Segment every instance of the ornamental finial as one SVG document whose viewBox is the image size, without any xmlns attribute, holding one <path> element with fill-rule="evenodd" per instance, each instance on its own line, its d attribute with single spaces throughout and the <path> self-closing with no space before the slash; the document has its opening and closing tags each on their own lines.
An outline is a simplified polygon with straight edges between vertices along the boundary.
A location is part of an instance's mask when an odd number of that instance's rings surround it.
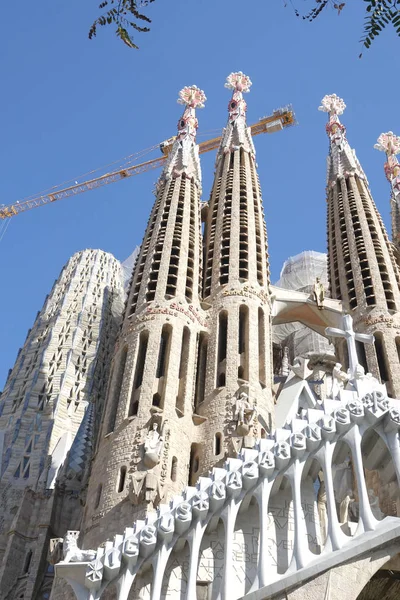
<svg viewBox="0 0 400 600">
<path fill-rule="evenodd" d="M 381 134 L 378 138 L 377 142 L 374 146 L 374 148 L 386 153 L 387 160 L 384 164 L 384 169 L 386 177 L 391 184 L 393 197 L 397 202 L 400 197 L 400 165 L 396 156 L 396 155 L 400 153 L 400 137 L 396 135 L 391 131 Z"/>
<path fill-rule="evenodd" d="M 318 109 L 319 110 L 325 112 L 329 112 L 330 116 L 335 115 L 341 115 L 345 111 L 346 105 L 342 98 L 338 97 L 335 93 L 331 95 L 327 95 L 322 99 L 321 104 Z"/>
<path fill-rule="evenodd" d="M 242 72 L 240 71 L 238 72 L 233 72 L 227 77 L 225 85 L 226 88 L 235 90 L 236 91 L 244 93 L 248 93 L 252 84 L 250 78 Z"/>
<path fill-rule="evenodd" d="M 228 105 L 229 123 L 233 124 L 235 122 L 246 122 L 246 117 L 247 105 L 243 97 L 243 93 L 248 93 L 252 84 L 251 79 L 240 71 L 238 72 L 234 72 L 229 75 L 226 80 L 225 87 L 233 90 L 232 97 Z"/>
<path fill-rule="evenodd" d="M 386 133 L 383 133 L 378 137 L 377 142 L 374 146 L 375 149 L 385 152 L 387 156 L 396 155 L 400 153 L 400 137 L 395 135 L 393 132 L 390 131 Z"/>
<path fill-rule="evenodd" d="M 197 86 L 193 85 L 184 87 L 179 93 L 178 103 L 183 104 L 185 107 L 184 113 L 178 122 L 178 130 L 177 139 L 181 142 L 186 139 L 195 142 L 198 125 L 198 121 L 196 117 L 195 110 L 197 108 L 203 108 L 206 98 L 204 91 L 200 89 Z"/>
<path fill-rule="evenodd" d="M 197 86 L 193 85 L 184 87 L 179 93 L 179 97 L 177 102 L 191 108 L 204 108 L 206 97 L 204 91 L 200 89 Z"/>
</svg>

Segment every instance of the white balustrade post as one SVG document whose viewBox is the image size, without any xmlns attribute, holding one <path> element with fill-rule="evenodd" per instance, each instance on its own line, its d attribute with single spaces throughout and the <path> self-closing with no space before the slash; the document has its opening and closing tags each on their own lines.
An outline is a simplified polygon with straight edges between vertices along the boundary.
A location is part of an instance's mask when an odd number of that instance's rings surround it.
<svg viewBox="0 0 400 600">
<path fill-rule="evenodd" d="M 152 561 L 153 569 L 153 580 L 151 586 L 151 600 L 160 600 L 161 596 L 162 586 L 163 579 L 167 564 L 168 560 L 172 550 L 172 546 L 168 547 L 163 543 L 158 550 L 155 556 Z"/>
<path fill-rule="evenodd" d="M 268 548 L 268 525 L 269 521 L 268 516 L 268 508 L 271 491 L 275 480 L 268 481 L 265 477 L 255 491 L 255 495 L 258 501 L 259 508 L 260 524 L 259 542 L 258 573 L 259 586 L 260 588 L 268 584 L 269 557 Z"/>
<path fill-rule="evenodd" d="M 292 563 L 294 562 L 297 569 L 305 567 L 309 553 L 307 533 L 305 518 L 302 508 L 301 499 L 301 481 L 304 463 L 301 463 L 297 457 L 292 467 L 287 475 L 292 488 L 294 523 L 294 545 Z"/>
<path fill-rule="evenodd" d="M 364 476 L 364 472 L 361 448 L 362 438 L 358 424 L 355 424 L 348 436 L 346 436 L 346 440 L 351 448 L 355 474 L 356 476 L 358 490 L 359 508 L 359 526 L 362 525 L 364 531 L 373 531 L 375 528 L 378 521 L 374 517 L 370 507 L 366 484 Z"/>
<path fill-rule="evenodd" d="M 386 433 L 387 444 L 394 466 L 397 478 L 397 483 L 400 488 L 400 447 L 399 438 L 400 416 L 400 411 L 394 407 L 389 410 L 389 416 L 388 421 L 384 429 Z"/>
<path fill-rule="evenodd" d="M 321 458 L 321 462 L 324 474 L 326 495 L 327 499 L 328 524 L 327 531 L 327 537 L 325 547 L 329 548 L 329 544 L 334 552 L 342 547 L 344 540 L 342 531 L 341 531 L 337 515 L 336 505 L 334 492 L 332 470 L 332 460 L 335 443 L 333 444 L 328 440 L 326 440 L 322 449 Z"/>
<path fill-rule="evenodd" d="M 123 575 L 119 579 L 117 583 L 118 592 L 117 596 L 117 600 L 127 600 L 128 597 L 135 578 L 136 573 L 134 571 L 134 567 L 129 565 Z"/>
<path fill-rule="evenodd" d="M 190 551 L 190 555 L 188 576 L 185 600 L 196 600 L 196 589 L 197 575 L 199 560 L 199 553 L 202 540 L 206 527 L 207 523 L 203 523 L 198 521 L 189 536 L 188 540 Z"/>
<path fill-rule="evenodd" d="M 236 597 L 235 592 L 235 587 L 233 565 L 233 546 L 234 530 L 236 519 L 240 505 L 233 497 L 229 501 L 222 515 L 225 531 L 225 561 L 222 588 L 221 600 L 232 600 Z"/>
</svg>

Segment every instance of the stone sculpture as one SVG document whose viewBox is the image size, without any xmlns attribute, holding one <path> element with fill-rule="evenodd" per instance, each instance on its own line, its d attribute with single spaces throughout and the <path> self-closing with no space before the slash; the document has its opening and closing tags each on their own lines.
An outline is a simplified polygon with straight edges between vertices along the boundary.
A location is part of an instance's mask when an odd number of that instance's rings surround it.
<svg viewBox="0 0 400 600">
<path fill-rule="evenodd" d="M 285 345 L 283 352 L 282 362 L 281 366 L 280 375 L 283 376 L 287 377 L 289 374 L 289 367 L 290 369 L 289 360 L 289 348 Z"/>
<path fill-rule="evenodd" d="M 341 389 L 344 389 L 345 384 L 349 381 L 350 378 L 348 374 L 341 370 L 342 366 L 341 363 L 336 363 L 332 371 L 332 398 L 334 399 L 338 397 Z"/>
<path fill-rule="evenodd" d="M 136 471 L 131 477 L 129 488 L 129 499 L 133 505 L 138 505 L 143 499 L 143 495 L 146 502 L 149 503 L 155 504 L 161 500 L 163 496 L 163 489 L 157 476 L 154 472 L 148 471 Z"/>
<path fill-rule="evenodd" d="M 49 543 L 48 562 L 53 565 L 54 565 L 63 560 L 63 538 L 52 538 Z"/>
<path fill-rule="evenodd" d="M 241 392 L 236 401 L 235 406 L 235 420 L 237 421 L 237 425 L 236 430 L 237 434 L 243 436 L 248 435 L 251 426 L 256 416 L 257 412 L 256 408 L 250 403 L 249 398 L 246 392 Z"/>
<path fill-rule="evenodd" d="M 79 535 L 79 531 L 68 531 L 63 541 L 63 562 L 89 562 L 94 560 L 96 556 L 96 551 L 92 550 L 83 550 L 79 549 L 77 543 L 77 539 Z"/>
<path fill-rule="evenodd" d="M 327 497 L 325 483 L 324 479 L 320 479 L 320 486 L 317 495 L 317 508 L 319 517 L 321 536 L 321 544 L 324 544 L 327 534 Z"/>
<path fill-rule="evenodd" d="M 132 474 L 130 481 L 129 488 L 129 498 L 132 504 L 137 505 L 141 502 L 141 494 L 143 487 L 144 482 L 148 471 L 137 471 Z"/>
<path fill-rule="evenodd" d="M 339 522 L 343 524 L 353 519 L 355 515 L 356 507 L 351 506 L 356 502 L 353 495 L 354 486 L 352 468 L 350 459 L 348 456 L 344 462 L 333 466 L 333 483 L 336 502 L 339 504 Z"/>
<path fill-rule="evenodd" d="M 313 294 L 313 298 L 317 305 L 317 308 L 321 310 L 324 308 L 325 291 L 323 283 L 320 281 L 320 277 L 316 277 L 316 279 L 314 285 Z"/>
<path fill-rule="evenodd" d="M 371 511 L 374 516 L 377 520 L 382 520 L 385 516 L 385 515 L 381 510 L 379 506 L 379 500 L 377 496 L 375 494 L 373 489 L 368 489 L 368 496 L 370 504 Z"/>
<path fill-rule="evenodd" d="M 145 466 L 151 469 L 159 463 L 162 450 L 163 446 L 163 442 L 162 431 L 160 436 L 158 432 L 158 427 L 157 423 L 153 423 L 152 427 L 149 431 L 146 438 L 144 446 L 145 453 L 144 456 L 144 462 Z"/>
</svg>

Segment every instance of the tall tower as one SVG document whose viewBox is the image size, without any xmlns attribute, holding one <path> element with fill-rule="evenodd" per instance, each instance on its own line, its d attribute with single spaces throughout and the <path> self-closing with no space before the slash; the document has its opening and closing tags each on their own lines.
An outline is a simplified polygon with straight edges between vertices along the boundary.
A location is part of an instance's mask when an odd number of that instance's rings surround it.
<svg viewBox="0 0 400 600">
<path fill-rule="evenodd" d="M 120 264 L 113 256 L 99 250 L 85 250 L 74 255 L 63 269 L 26 339 L 7 380 L 0 404 L 0 456 L 1 460 L 0 501 L 0 547 L 3 560 L 0 572 L 0 597 L 5 598 L 10 590 L 14 590 L 10 597 L 21 597 L 14 588 L 19 576 L 23 576 L 25 598 L 31 598 L 37 591 L 38 574 L 46 563 L 49 532 L 59 530 L 52 517 L 52 509 L 57 476 L 60 468 L 66 459 L 85 414 L 93 415 L 93 404 L 101 412 L 112 354 L 123 309 L 123 284 Z M 79 501 L 70 500 L 69 504 L 76 507 L 78 524 L 80 517 Z M 74 520 L 70 512 L 70 523 Z"/>
<path fill-rule="evenodd" d="M 203 299 L 210 307 L 210 332 L 205 383 L 204 401 L 197 404 L 196 411 L 209 419 L 204 431 L 204 470 L 236 449 L 240 438 L 248 432 L 239 431 L 234 426 L 235 403 L 240 393 L 245 392 L 257 410 L 259 423 L 252 429 L 255 435 L 271 427 L 273 407 L 271 387 L 271 341 L 268 255 L 266 229 L 261 194 L 255 160 L 255 151 L 250 129 L 246 123 L 246 103 L 242 95 L 250 91 L 251 82 L 248 76 L 239 72 L 228 75 L 226 87 L 234 91 L 228 105 L 228 120 L 217 155 L 215 176 L 210 198 L 205 233 Z"/>
<path fill-rule="evenodd" d="M 117 519 L 119 529 L 132 522 L 133 515 L 142 516 L 161 499 L 178 492 L 187 484 L 193 425 L 192 421 L 197 339 L 204 327 L 205 318 L 200 305 L 201 237 L 200 215 L 201 173 L 197 146 L 195 140 L 198 124 L 194 109 L 204 106 L 205 94 L 194 85 L 181 90 L 178 101 L 186 107 L 178 123 L 178 133 L 156 188 L 156 198 L 137 260 L 128 297 L 123 325 L 114 359 L 102 429 L 97 452 L 92 469 L 84 524 L 85 544 L 90 545 L 101 541 L 104 529 Z"/>
<path fill-rule="evenodd" d="M 381 218 L 372 198 L 364 172 L 346 138 L 346 131 L 339 119 L 345 108 L 343 100 L 334 95 L 324 96 L 320 109 L 330 114 L 326 129 L 330 142 L 327 177 L 328 229 L 328 254 L 330 283 L 333 297 L 342 300 L 345 308 L 353 315 L 355 328 L 359 331 L 374 334 L 376 344 L 366 347 L 359 345 L 359 355 L 364 367 L 387 384 L 389 393 L 400 398 L 400 339 L 397 333 L 400 329 L 400 314 L 399 272 L 390 242 Z"/>
<path fill-rule="evenodd" d="M 397 250 L 400 250 L 400 209 L 399 205 L 400 199 L 400 165 L 396 156 L 400 151 L 400 138 L 392 133 L 394 132 L 388 132 L 380 135 L 374 147 L 379 150 L 385 152 L 387 159 L 384 165 L 385 174 L 391 186 L 391 198 L 390 202 L 391 206 L 392 234 L 392 240 Z"/>
</svg>

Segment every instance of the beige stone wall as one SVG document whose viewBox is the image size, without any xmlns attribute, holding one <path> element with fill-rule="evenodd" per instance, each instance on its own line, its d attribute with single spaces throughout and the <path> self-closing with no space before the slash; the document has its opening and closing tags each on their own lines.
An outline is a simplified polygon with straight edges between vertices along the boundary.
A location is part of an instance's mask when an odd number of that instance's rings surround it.
<svg viewBox="0 0 400 600">
<path fill-rule="evenodd" d="M 50 476 L 64 461 L 84 415 L 87 402 L 94 402 L 100 414 L 104 397 L 104 389 L 123 304 L 122 272 L 118 261 L 108 253 L 95 250 L 86 250 L 73 256 L 62 271 L 28 335 L 6 384 L 1 400 L 0 430 L 4 431 L 0 493 L 0 555 L 3 559 L 0 574 L 0 597 L 13 599 L 18 590 L 17 582 L 24 586 L 27 599 L 37 592 L 47 567 L 48 542 L 51 535 L 64 535 L 67 528 L 79 526 L 81 507 L 76 494 L 63 490 L 64 500 L 62 509 L 53 514 L 53 502 L 56 495 L 59 499 L 60 488 L 54 494 L 55 478 Z M 28 572 L 19 579 L 29 552 L 32 551 Z"/>
</svg>

